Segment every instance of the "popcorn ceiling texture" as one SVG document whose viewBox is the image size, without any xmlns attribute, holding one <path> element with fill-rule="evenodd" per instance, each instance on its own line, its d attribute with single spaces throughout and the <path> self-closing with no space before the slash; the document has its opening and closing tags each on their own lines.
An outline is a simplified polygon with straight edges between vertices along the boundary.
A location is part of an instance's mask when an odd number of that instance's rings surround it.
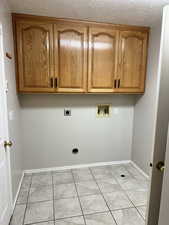
<svg viewBox="0 0 169 225">
<path fill-rule="evenodd" d="M 123 24 L 144 25 L 149 26 L 153 26 L 158 23 L 161 19 L 163 5 L 169 4 L 169 0 L 10 0 L 11 6 L 13 12 L 32 14 L 59 17 L 79 19 L 91 20 L 103 22 L 107 22 Z"/>
</svg>

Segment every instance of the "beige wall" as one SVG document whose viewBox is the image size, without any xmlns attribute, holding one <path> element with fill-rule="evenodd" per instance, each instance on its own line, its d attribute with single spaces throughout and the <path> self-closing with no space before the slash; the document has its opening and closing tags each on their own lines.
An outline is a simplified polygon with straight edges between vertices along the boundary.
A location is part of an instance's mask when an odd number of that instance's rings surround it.
<svg viewBox="0 0 169 225">
<path fill-rule="evenodd" d="M 132 130 L 133 118 L 133 114 L 134 96 L 122 95 L 44 95 L 22 95 L 20 99 L 22 108 L 21 112 L 22 118 L 22 130 L 24 145 L 24 155 L 23 159 L 24 169 L 30 169 L 60 166 L 89 163 L 112 161 L 125 160 L 131 159 Z M 108 103 L 112 104 L 112 114 L 110 118 L 96 118 L 96 106 L 101 103 Z M 72 110 L 72 117 L 64 117 L 63 112 L 66 107 Z M 73 147 L 78 147 L 80 151 L 78 155 L 73 155 L 71 151 Z M 118 115 L 116 113 L 118 109 Z"/>
<path fill-rule="evenodd" d="M 157 92 L 158 76 L 159 50 L 160 46 L 161 24 L 151 29 L 149 44 L 149 51 L 148 58 L 147 71 L 146 90 L 144 95 L 137 98 L 135 107 L 134 108 L 133 136 L 132 155 L 132 160 L 142 169 L 148 174 L 149 172 L 149 165 L 152 159 L 152 155 L 154 147 L 155 127 L 156 120 L 157 104 L 158 90 Z"/>
<path fill-rule="evenodd" d="M 13 45 L 12 32 L 12 28 L 10 11 L 8 7 L 7 0 L 1 0 L 0 3 L 0 22 L 2 23 L 3 33 L 4 49 L 4 53 L 9 52 L 12 56 L 12 60 L 9 60 L 9 59 L 5 57 L 5 74 L 6 78 L 8 81 L 8 86 L 9 90 L 7 95 L 8 105 L 8 112 L 13 114 L 11 118 L 9 118 L 9 133 L 10 139 L 13 143 L 13 147 L 11 149 L 11 155 L 10 153 L 11 161 L 12 185 L 13 195 L 13 199 L 15 198 L 21 176 L 22 170 L 22 158 L 20 132 L 21 132 L 20 127 L 20 107 L 17 94 L 16 95 L 15 79 L 14 58 Z"/>
</svg>

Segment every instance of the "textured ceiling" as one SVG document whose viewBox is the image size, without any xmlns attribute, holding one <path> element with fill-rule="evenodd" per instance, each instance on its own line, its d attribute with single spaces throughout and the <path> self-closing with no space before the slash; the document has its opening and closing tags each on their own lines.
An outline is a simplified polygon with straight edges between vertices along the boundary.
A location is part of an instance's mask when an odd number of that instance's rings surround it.
<svg viewBox="0 0 169 225">
<path fill-rule="evenodd" d="M 32 14 L 39 15 L 67 18 L 81 19 L 98 21 L 103 22 L 110 22 L 114 23 L 140 25 L 152 26 L 156 24 L 160 21 L 162 13 L 162 8 L 167 4 L 169 4 L 169 0 L 9 0 L 11 4 L 11 8 L 13 12 Z"/>
</svg>

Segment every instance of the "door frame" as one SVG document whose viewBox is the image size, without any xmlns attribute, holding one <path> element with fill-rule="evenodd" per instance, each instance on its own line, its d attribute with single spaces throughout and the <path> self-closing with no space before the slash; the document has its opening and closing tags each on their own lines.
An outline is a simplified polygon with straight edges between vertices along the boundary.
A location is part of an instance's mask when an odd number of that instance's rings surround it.
<svg viewBox="0 0 169 225">
<path fill-rule="evenodd" d="M 0 77 L 0 81 L 2 84 L 2 92 L 3 94 L 2 99 L 3 105 L 4 107 L 2 108 L 4 115 L 4 122 L 5 126 L 4 133 L 5 133 L 4 137 L 7 142 L 9 139 L 9 132 L 8 121 L 8 117 L 7 98 L 7 82 L 5 74 L 5 55 L 4 51 L 3 32 L 3 27 L 1 23 L 0 24 L 0 56 L 1 60 L 0 61 L 0 65 L 2 72 Z M 7 171 L 9 190 L 9 210 L 9 218 L 5 218 L 7 222 L 8 221 L 9 221 L 11 216 L 12 216 L 14 206 L 13 205 L 12 185 L 11 169 L 10 160 L 10 151 L 8 146 L 5 151 L 7 167 Z"/>
</svg>

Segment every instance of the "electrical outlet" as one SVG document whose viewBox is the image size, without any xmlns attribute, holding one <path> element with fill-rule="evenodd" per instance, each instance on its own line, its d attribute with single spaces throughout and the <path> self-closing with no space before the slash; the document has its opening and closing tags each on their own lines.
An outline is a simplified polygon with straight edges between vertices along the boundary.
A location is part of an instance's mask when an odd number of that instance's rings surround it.
<svg viewBox="0 0 169 225">
<path fill-rule="evenodd" d="M 71 110 L 69 109 L 64 109 L 64 116 L 71 116 Z"/>
</svg>

